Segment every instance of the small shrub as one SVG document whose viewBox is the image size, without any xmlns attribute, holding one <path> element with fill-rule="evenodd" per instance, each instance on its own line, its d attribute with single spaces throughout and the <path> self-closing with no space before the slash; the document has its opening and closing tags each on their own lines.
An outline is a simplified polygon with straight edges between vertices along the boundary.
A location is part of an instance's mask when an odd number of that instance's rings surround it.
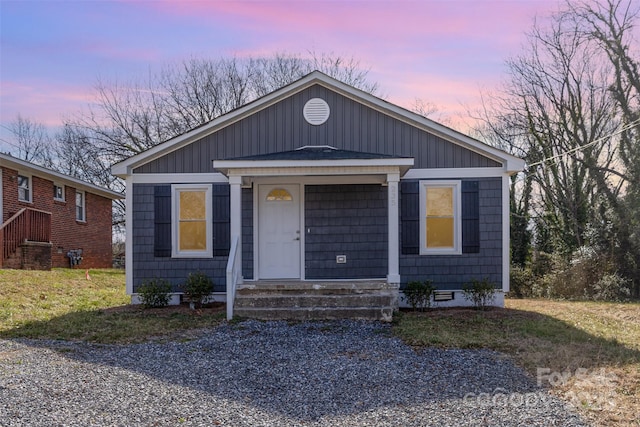
<svg viewBox="0 0 640 427">
<path fill-rule="evenodd" d="M 431 306 L 431 297 L 435 289 L 429 279 L 424 281 L 412 281 L 407 284 L 404 290 L 404 296 L 407 302 L 412 306 L 413 310 L 425 311 L 423 310 Z"/>
<path fill-rule="evenodd" d="M 200 305 L 206 303 L 210 294 L 213 290 L 213 283 L 209 277 L 203 273 L 199 272 L 194 273 L 190 273 L 186 281 L 183 286 L 183 291 L 186 298 L 192 303 Z"/>
<path fill-rule="evenodd" d="M 466 283 L 463 288 L 463 292 L 466 299 L 472 302 L 477 309 L 484 310 L 493 302 L 496 290 L 495 285 L 486 278 L 482 280 L 473 279 L 470 283 Z"/>
<path fill-rule="evenodd" d="M 167 281 L 163 279 L 151 279 L 153 280 L 145 281 L 138 289 L 138 295 L 145 308 L 165 307 L 169 303 L 171 288 L 171 284 Z"/>
</svg>

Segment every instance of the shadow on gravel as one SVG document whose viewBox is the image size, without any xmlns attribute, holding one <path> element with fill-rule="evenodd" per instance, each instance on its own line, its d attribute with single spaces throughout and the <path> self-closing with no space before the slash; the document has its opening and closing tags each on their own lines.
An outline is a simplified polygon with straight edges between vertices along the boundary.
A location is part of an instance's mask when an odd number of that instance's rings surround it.
<svg viewBox="0 0 640 427">
<path fill-rule="evenodd" d="M 224 401 L 251 408 L 256 411 L 299 422 L 307 422 L 389 410 L 409 414 L 417 407 L 453 413 L 460 417 L 470 417 L 480 406 L 502 420 L 499 410 L 510 410 L 522 416 L 543 417 L 540 412 L 560 407 L 561 414 L 566 408 L 536 385 L 535 381 L 501 354 L 486 350 L 447 350 L 435 348 L 414 349 L 393 336 L 391 326 L 377 323 L 348 321 L 299 323 L 246 321 L 233 324 L 224 323 L 203 333 L 199 338 L 188 341 L 123 345 L 106 345 L 37 340 L 17 340 L 20 344 L 51 349 L 64 358 L 89 365 L 87 378 L 106 367 L 115 368 L 119 376 L 126 377 L 122 372 L 134 373 L 135 378 L 113 385 L 113 372 L 105 383 L 137 396 L 140 405 L 155 400 L 171 405 L 173 401 L 153 388 L 159 383 L 182 390 L 192 390 L 215 411 Z M 575 414 L 551 415 L 550 419 L 564 424 L 581 425 Z"/>
</svg>

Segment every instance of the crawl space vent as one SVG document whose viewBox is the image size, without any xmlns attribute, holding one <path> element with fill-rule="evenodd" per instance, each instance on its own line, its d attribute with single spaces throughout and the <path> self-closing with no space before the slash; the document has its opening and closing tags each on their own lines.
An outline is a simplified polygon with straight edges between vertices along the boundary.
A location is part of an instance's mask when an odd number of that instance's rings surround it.
<svg viewBox="0 0 640 427">
<path fill-rule="evenodd" d="M 324 100 L 320 98 L 312 98 L 304 104 L 303 113 L 304 117 L 307 122 L 313 125 L 320 125 L 326 122 L 329 117 L 330 113 L 330 109 L 328 104 Z"/>
<path fill-rule="evenodd" d="M 435 302 L 444 301 L 449 301 L 454 300 L 454 292 L 450 291 L 434 291 L 433 297 Z"/>
</svg>

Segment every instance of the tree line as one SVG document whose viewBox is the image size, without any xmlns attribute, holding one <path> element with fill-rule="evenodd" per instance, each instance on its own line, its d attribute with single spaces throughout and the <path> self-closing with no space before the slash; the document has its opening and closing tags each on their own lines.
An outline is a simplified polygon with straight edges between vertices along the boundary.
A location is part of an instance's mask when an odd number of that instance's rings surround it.
<svg viewBox="0 0 640 427">
<path fill-rule="evenodd" d="M 507 72 L 504 85 L 483 96 L 483 108 L 471 114 L 478 124 L 473 136 L 527 160 L 526 170 L 513 177 L 510 200 L 511 224 L 512 291 L 517 296 L 535 296 L 606 299 L 640 298 L 640 89 L 639 46 L 634 34 L 639 22 L 639 7 L 630 0 L 566 1 L 557 13 L 536 21 L 526 35 L 526 43 L 519 54 L 506 60 Z M 97 82 L 95 106 L 66 121 L 56 136 L 47 135 L 43 126 L 19 116 L 11 125 L 16 156 L 111 189 L 122 190 L 122 183 L 109 173 L 110 165 L 183 133 L 288 84 L 316 69 L 374 95 L 380 90 L 356 59 L 324 54 L 292 55 L 279 53 L 267 58 L 194 58 L 166 67 L 138 82 Z M 413 110 L 424 115 L 438 111 L 431 103 L 417 100 Z M 115 224 L 123 224 L 124 205 L 116 207 Z"/>
<path fill-rule="evenodd" d="M 508 80 L 498 91 L 486 97 L 479 132 L 485 139 L 525 159 L 527 163 L 526 171 L 513 177 L 510 205 L 512 226 L 511 233 L 514 292 L 524 295 L 615 299 L 640 296 L 640 76 L 638 65 L 639 44 L 632 33 L 638 24 L 638 4 L 621 0 L 602 0 L 598 2 L 567 2 L 562 10 L 544 21 L 536 23 L 526 37 L 527 43 L 520 54 L 507 61 Z"/>
</svg>

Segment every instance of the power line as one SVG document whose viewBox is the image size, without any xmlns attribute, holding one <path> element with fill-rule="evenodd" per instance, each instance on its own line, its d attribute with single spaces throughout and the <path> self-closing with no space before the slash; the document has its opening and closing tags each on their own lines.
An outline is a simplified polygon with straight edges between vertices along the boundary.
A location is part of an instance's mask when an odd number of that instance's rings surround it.
<svg viewBox="0 0 640 427">
<path fill-rule="evenodd" d="M 10 128 L 7 126 L 3 124 L 0 124 L 0 128 L 1 127 L 13 133 L 14 134 L 16 133 L 14 129 Z"/>
<path fill-rule="evenodd" d="M 617 135 L 623 133 L 623 132 L 632 128 L 640 123 L 640 119 L 630 123 L 616 131 L 610 134 L 597 139 L 591 142 L 571 149 L 559 154 L 552 156 L 531 164 L 527 165 L 527 169 L 533 167 L 540 165 L 549 161 L 557 159 L 581 150 Z"/>
<path fill-rule="evenodd" d="M 15 148 L 21 149 L 19 148 L 21 148 L 18 144 L 14 143 L 13 143 L 2 138 L 0 138 L 0 142 L 6 143 L 7 144 Z"/>
</svg>

